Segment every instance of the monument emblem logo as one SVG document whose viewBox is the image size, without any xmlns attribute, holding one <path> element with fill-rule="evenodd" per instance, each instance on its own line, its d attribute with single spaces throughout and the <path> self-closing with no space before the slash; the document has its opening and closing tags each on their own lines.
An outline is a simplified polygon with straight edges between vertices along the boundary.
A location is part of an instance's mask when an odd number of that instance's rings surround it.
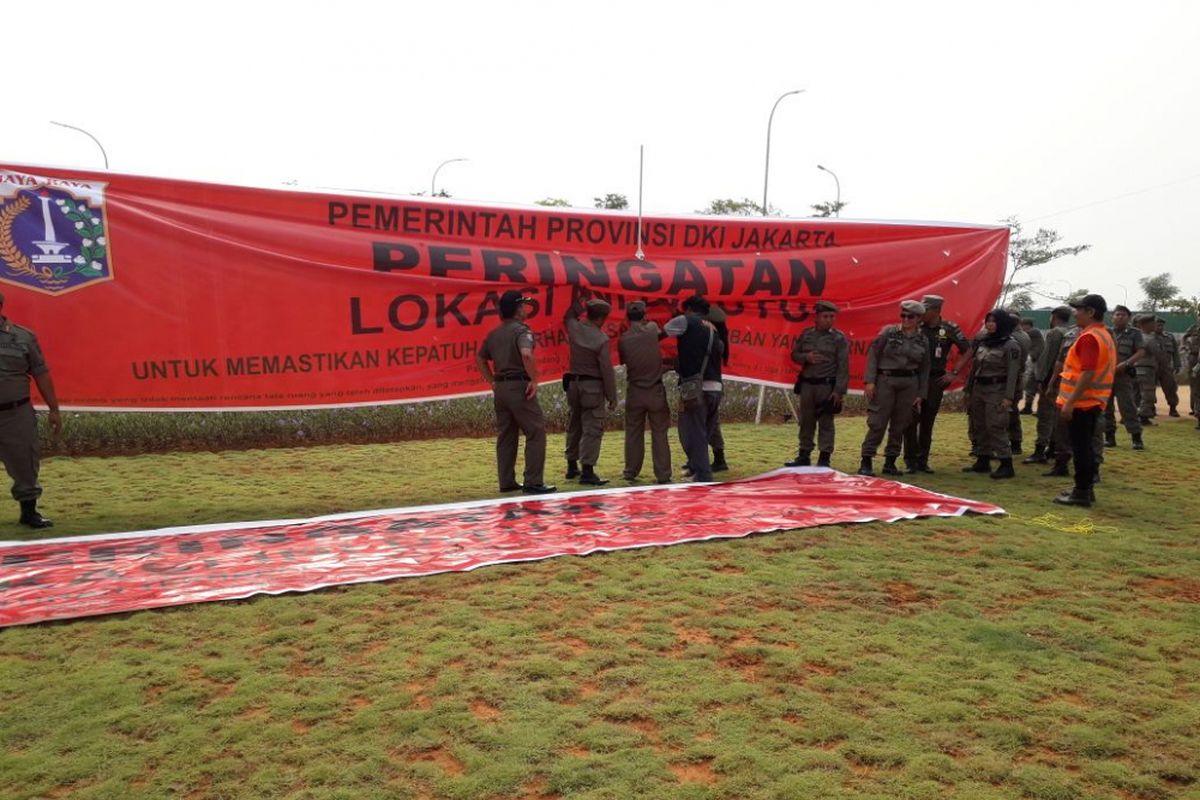
<svg viewBox="0 0 1200 800">
<path fill-rule="evenodd" d="M 55 295 L 113 279 L 112 262 L 105 215 L 104 184 L 79 180 L 57 179 L 0 170 L 0 283 L 8 283 Z"/>
</svg>

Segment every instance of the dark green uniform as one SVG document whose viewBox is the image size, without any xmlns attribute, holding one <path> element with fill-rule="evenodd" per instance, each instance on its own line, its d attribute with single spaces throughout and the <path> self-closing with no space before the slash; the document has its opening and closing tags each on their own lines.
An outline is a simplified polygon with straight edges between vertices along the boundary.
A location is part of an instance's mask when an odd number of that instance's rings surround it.
<svg viewBox="0 0 1200 800">
<path fill-rule="evenodd" d="M 520 432 L 526 436 L 524 484 L 527 488 L 544 486 L 544 466 L 546 451 L 546 436 L 544 416 L 537 397 L 527 398 L 526 393 L 530 378 L 525 369 L 520 349 L 533 350 L 535 339 L 530 328 L 515 319 L 506 319 L 486 337 L 478 353 L 483 360 L 492 362 L 494 403 L 497 422 L 496 456 L 500 489 L 507 490 L 516 487 L 515 468 Z"/>
<path fill-rule="evenodd" d="M 1156 336 L 1153 330 L 1143 324 L 1142 328 L 1143 346 L 1143 354 L 1136 364 L 1137 379 L 1138 411 L 1139 418 L 1144 421 L 1157 416 L 1156 403 L 1158 369 L 1163 356 L 1161 342 Z"/>
<path fill-rule="evenodd" d="M 1025 369 L 1026 377 L 1024 383 L 1025 405 L 1029 413 L 1033 413 L 1032 407 L 1038 393 L 1038 377 L 1035 367 L 1039 362 L 1046 346 L 1045 334 L 1039 328 L 1033 327 L 1026 331 L 1031 341 L 1031 349 L 1029 355 L 1029 361 Z"/>
<path fill-rule="evenodd" d="M 1131 366 L 1127 369 L 1122 367 L 1119 363 L 1126 361 L 1144 347 L 1142 333 L 1130 324 L 1121 330 L 1110 328 L 1116 345 L 1118 366 L 1115 375 L 1113 392 L 1106 407 L 1105 418 L 1105 434 L 1111 445 L 1116 429 L 1116 410 L 1120 411 L 1122 424 L 1131 436 L 1140 437 L 1143 430 L 1138 411 L 1139 385 L 1135 367 Z"/>
<path fill-rule="evenodd" d="M 1156 382 L 1162 388 L 1169 408 L 1170 416 L 1178 416 L 1177 408 L 1179 401 L 1177 375 L 1182 367 L 1181 363 L 1179 343 L 1173 334 L 1163 331 L 1154 334 L 1159 345 L 1160 355 L 1157 365 Z"/>
<path fill-rule="evenodd" d="M 566 321 L 570 358 L 566 383 L 569 414 L 565 455 L 569 463 L 577 461 L 583 465 L 593 467 L 598 462 L 607 413 L 604 402 L 615 404 L 617 399 L 615 376 L 611 360 L 609 337 L 594 322 L 571 317 Z"/>
<path fill-rule="evenodd" d="M 930 355 L 930 370 L 927 394 L 920 409 L 914 413 L 912 421 L 904 436 L 904 459 L 910 468 L 928 468 L 934 426 L 943 400 L 945 388 L 942 384 L 942 378 L 946 375 L 951 349 L 957 349 L 959 361 L 972 351 L 971 344 L 957 324 L 948 320 L 942 320 L 936 325 L 921 324 L 921 330 L 927 341 L 927 348 Z"/>
<path fill-rule="evenodd" d="M 864 383 L 875 385 L 875 395 L 868 405 L 867 434 L 862 444 L 861 455 L 866 468 L 868 460 L 874 458 L 886 432 L 887 436 L 885 455 L 891 464 L 900 455 L 904 433 L 911 424 L 915 401 L 926 397 L 929 383 L 930 357 L 927 338 L 918 329 L 911 335 L 905 334 L 899 325 L 891 325 L 884 328 L 869 348 Z"/>
<path fill-rule="evenodd" d="M 1036 413 L 1037 425 L 1036 448 L 1044 452 L 1052 448 L 1055 453 L 1062 445 L 1065 450 L 1066 442 L 1059 442 L 1054 435 L 1058 413 L 1056 404 L 1057 388 L 1057 375 L 1056 366 L 1061 357 L 1066 325 L 1052 328 L 1045 333 L 1043 349 L 1033 369 L 1031 377 L 1039 396 Z"/>
<path fill-rule="evenodd" d="M 671 481 L 671 455 L 668 437 L 671 421 L 670 409 L 663 381 L 663 361 L 659 345 L 660 329 L 656 323 L 646 320 L 631 322 L 630 329 L 619 338 L 618 347 L 620 362 L 626 366 L 627 390 L 625 405 L 625 456 L 624 477 L 629 481 L 639 476 L 644 460 L 644 431 L 648 420 L 651 434 L 652 463 L 656 480 L 662 484 Z"/>
<path fill-rule="evenodd" d="M 1012 451 L 1009 430 L 1010 412 L 1015 396 L 1019 396 L 1021 388 L 1020 379 L 1023 353 L 1015 338 L 1009 337 L 998 343 L 981 342 L 975 354 L 970 382 L 970 404 L 969 408 L 977 438 L 973 445 L 972 455 L 978 458 L 1011 459 Z M 1009 408 L 1005 408 L 1004 400 L 1009 401 Z"/>
<path fill-rule="evenodd" d="M 1008 422 L 1010 441 L 1010 446 L 1013 452 L 1020 453 L 1023 440 L 1023 431 L 1020 416 L 1020 401 L 1022 396 L 1027 367 L 1033 347 L 1032 337 L 1017 324 L 1012 333 L 1012 338 L 1018 345 L 1020 349 L 1018 384 L 1012 398 L 1012 405 Z"/>
<path fill-rule="evenodd" d="M 36 501 L 43 492 L 38 480 L 40 461 L 40 452 L 36 418 L 30 399 L 30 379 L 49 372 L 35 335 L 29 330 L 0 317 L 0 459 L 13 482 L 12 495 L 18 502 Z"/>
<path fill-rule="evenodd" d="M 823 462 L 827 463 L 835 445 L 835 432 L 834 415 L 827 407 L 831 393 L 843 398 L 848 387 L 849 373 L 849 339 L 836 328 L 821 332 L 814 326 L 803 331 L 794 343 L 791 355 L 792 361 L 803 367 L 797 383 L 799 402 L 799 461 L 803 462 L 809 459 L 814 446 L 814 430 L 818 431 L 818 443 Z M 818 413 L 819 406 L 824 413 Z"/>
<path fill-rule="evenodd" d="M 1187 349 L 1187 356 L 1185 364 L 1189 383 L 1190 395 L 1190 410 L 1192 415 L 1198 417 L 1198 428 L 1200 428 L 1200 322 L 1189 327 L 1184 336 L 1184 343 Z"/>
</svg>

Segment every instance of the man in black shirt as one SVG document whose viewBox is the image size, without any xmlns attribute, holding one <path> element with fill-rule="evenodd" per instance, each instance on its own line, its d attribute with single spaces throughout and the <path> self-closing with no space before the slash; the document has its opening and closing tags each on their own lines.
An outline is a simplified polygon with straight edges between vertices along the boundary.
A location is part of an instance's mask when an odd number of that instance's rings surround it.
<svg viewBox="0 0 1200 800">
<path fill-rule="evenodd" d="M 697 401 L 690 403 L 680 402 L 679 415 L 680 437 L 696 482 L 709 482 L 713 480 L 708 444 L 716 424 L 722 395 L 721 368 L 722 343 L 712 323 L 705 319 L 710 309 L 708 302 L 698 295 L 690 298 L 683 303 L 683 313 L 669 321 L 663 331 L 678 339 L 678 356 L 676 370 L 682 383 L 689 378 L 698 378 L 701 382 L 701 393 Z"/>
</svg>

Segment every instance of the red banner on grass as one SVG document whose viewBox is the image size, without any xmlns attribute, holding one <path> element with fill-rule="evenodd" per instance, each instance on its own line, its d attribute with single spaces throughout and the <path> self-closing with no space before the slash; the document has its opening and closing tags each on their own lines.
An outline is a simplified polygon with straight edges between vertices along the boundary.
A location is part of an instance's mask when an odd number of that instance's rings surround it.
<svg viewBox="0 0 1200 800">
<path fill-rule="evenodd" d="M 883 324 L 896 321 L 899 300 L 932 292 L 947 297 L 946 316 L 974 331 L 999 292 L 1009 234 L 1006 227 L 800 219 L 681 217 L 645 218 L 638 258 L 638 220 L 629 214 L 561 209 L 486 207 L 459 203 L 259 189 L 0 163 L 0 287 L 8 297 L 5 314 L 39 334 L 64 407 L 82 409 L 232 409 L 384 403 L 463 395 L 486 390 L 473 361 L 479 343 L 498 318 L 496 299 L 506 288 L 526 288 L 538 301 L 530 323 L 539 338 L 538 359 L 544 380 L 557 379 L 567 363 L 562 318 L 576 285 L 586 286 L 615 304 L 609 333 L 618 333 L 628 300 L 646 299 L 653 318 L 667 318 L 685 296 L 703 293 L 728 311 L 732 358 L 727 375 L 783 386 L 793 383 L 790 342 L 809 322 L 814 301 L 827 298 L 843 308 L 837 325 L 852 338 L 852 383 L 859 384 L 867 346 Z"/>
<path fill-rule="evenodd" d="M 472 570 L 482 566 L 680 543 L 831 524 L 1004 512 L 994 505 L 951 497 L 900 483 L 839 473 L 825 468 L 799 468 L 730 483 L 638 488 L 358 513 L 304 520 L 223 524 L 26 543 L 0 541 L 0 626 L 5 626 L 293 591 L 309 591 L 329 586 Z"/>
</svg>

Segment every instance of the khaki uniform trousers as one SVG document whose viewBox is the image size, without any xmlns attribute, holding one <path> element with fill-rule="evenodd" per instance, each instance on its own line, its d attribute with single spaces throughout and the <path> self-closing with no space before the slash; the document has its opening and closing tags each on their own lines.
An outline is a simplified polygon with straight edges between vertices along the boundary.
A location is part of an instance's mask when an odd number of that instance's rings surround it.
<svg viewBox="0 0 1200 800">
<path fill-rule="evenodd" d="M 544 484 L 544 465 L 546 453 L 546 434 L 544 416 L 536 396 L 527 400 L 525 396 L 527 381 L 499 381 L 494 384 L 494 404 L 497 426 L 496 454 L 499 484 L 502 488 L 515 486 L 515 467 L 520 433 L 524 433 L 526 439 L 524 485 L 536 486 Z"/>
<path fill-rule="evenodd" d="M 800 388 L 798 413 L 799 417 L 799 452 L 810 454 L 814 447 L 814 432 L 817 432 L 817 442 L 820 453 L 832 453 L 835 443 L 835 426 L 834 415 L 828 413 L 817 416 L 817 406 L 826 401 L 832 393 L 834 386 L 828 383 L 814 383 L 802 382 Z"/>
<path fill-rule="evenodd" d="M 1012 457 L 1010 433 L 1010 411 L 1001 404 L 1006 399 L 1004 383 L 980 385 L 977 379 L 970 396 L 969 412 L 973 421 L 973 429 L 976 435 L 973 445 L 972 455 L 981 458 L 992 458 L 1007 459 Z"/>
<path fill-rule="evenodd" d="M 565 455 L 568 462 L 577 461 L 586 466 L 595 466 L 599 458 L 606 416 L 603 382 L 599 379 L 591 380 L 573 379 L 567 389 L 569 414 Z"/>
<path fill-rule="evenodd" d="M 644 436 L 647 422 L 650 428 L 652 461 L 655 478 L 661 482 L 670 481 L 672 476 L 671 461 L 671 451 L 668 435 L 671 423 L 671 413 L 664 385 L 660 383 L 651 387 L 627 386 L 625 417 L 624 469 L 623 476 L 631 481 L 640 474 L 643 465 L 645 448 Z"/>
<path fill-rule="evenodd" d="M 22 406 L 0 412 L 0 457 L 8 474 L 13 481 L 12 496 L 19 502 L 38 499 L 42 493 L 42 488 L 38 481 L 40 462 L 40 447 L 35 413 L 31 402 Z"/>
<path fill-rule="evenodd" d="M 877 379 L 875 399 L 868 405 L 868 432 L 862 444 L 861 453 L 862 458 L 874 458 L 879 446 L 887 433 L 886 458 L 896 458 L 900 455 L 905 432 L 911 423 L 914 405 L 920 381 L 916 376 L 906 377 L 879 375 Z"/>
<path fill-rule="evenodd" d="M 1120 410 L 1122 424 L 1130 435 L 1143 433 L 1139 415 L 1140 385 L 1136 378 L 1127 374 L 1124 369 L 1118 369 L 1114 382 L 1113 391 L 1106 408 L 1104 429 L 1107 434 L 1115 434 L 1116 428 L 1115 411 Z"/>
</svg>

